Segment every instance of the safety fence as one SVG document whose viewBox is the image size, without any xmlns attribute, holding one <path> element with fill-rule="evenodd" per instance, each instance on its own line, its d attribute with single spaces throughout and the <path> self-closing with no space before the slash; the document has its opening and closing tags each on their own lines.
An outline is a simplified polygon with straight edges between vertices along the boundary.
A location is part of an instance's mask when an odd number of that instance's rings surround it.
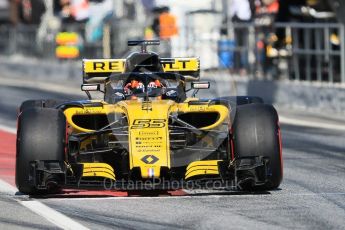
<svg viewBox="0 0 345 230">
<path fill-rule="evenodd" d="M 201 29 L 190 24 L 184 28 L 180 28 L 180 36 L 164 41 L 162 47 L 154 50 L 162 53 L 166 56 L 200 56 L 202 68 L 212 70 L 227 69 L 232 73 L 249 76 L 253 78 L 276 79 L 283 79 L 326 82 L 333 83 L 338 82 L 345 83 L 345 39 L 344 25 L 336 23 L 299 23 L 276 23 L 272 25 L 260 25 L 253 23 L 229 23 L 227 27 L 215 26 L 209 29 Z M 86 58 L 123 57 L 128 53 L 127 40 L 134 39 L 142 39 L 145 35 L 145 27 L 137 22 L 121 21 L 121 22 L 105 25 L 103 29 L 103 37 L 95 42 L 88 42 L 85 36 L 85 25 L 80 24 L 65 26 L 61 31 L 76 33 L 79 41 L 73 45 L 77 47 L 79 53 L 75 59 Z M 57 60 L 57 45 L 56 36 L 58 32 L 31 26 L 23 26 L 11 27 L 0 26 L 0 55 L 11 55 L 18 54 L 33 57 L 53 60 Z"/>
<path fill-rule="evenodd" d="M 290 31 L 292 39 L 291 59 L 290 60 L 291 72 L 293 79 L 300 80 L 315 81 L 340 82 L 345 83 L 345 41 L 344 26 L 340 24 L 310 23 L 309 24 L 305 23 L 303 24 L 293 23 L 291 24 L 277 24 L 276 27 L 285 28 Z"/>
<path fill-rule="evenodd" d="M 77 41 L 73 41 L 73 45 L 78 49 L 79 53 L 78 57 L 75 59 L 88 58 L 101 58 L 109 56 L 124 56 L 128 51 L 127 44 L 127 40 L 132 39 L 142 39 L 144 35 L 144 28 L 142 25 L 128 21 L 122 21 L 121 23 L 107 24 L 102 28 L 103 38 L 90 42 L 86 40 L 86 28 L 85 24 L 71 24 L 65 25 L 57 30 L 53 30 L 36 26 L 20 25 L 16 27 L 0 26 L 0 54 L 5 55 L 22 55 L 32 57 L 55 60 L 59 57 L 56 56 L 57 40 L 57 35 L 67 33 L 66 38 L 65 37 L 67 43 L 71 42 L 71 35 L 77 36 Z"/>
<path fill-rule="evenodd" d="M 276 23 L 272 25 L 260 25 L 252 23 L 230 23 L 227 29 L 226 36 L 221 34 L 222 27 L 212 33 L 207 34 L 201 34 L 193 28 L 188 30 L 189 50 L 191 54 L 205 51 L 205 62 L 214 64 L 205 67 L 213 68 L 218 65 L 218 68 L 227 68 L 231 71 L 240 74 L 245 73 L 253 78 L 276 79 L 283 79 L 326 82 L 338 82 L 345 83 L 345 54 L 344 25 L 336 23 Z M 218 58 L 213 57 L 216 54 Z"/>
</svg>

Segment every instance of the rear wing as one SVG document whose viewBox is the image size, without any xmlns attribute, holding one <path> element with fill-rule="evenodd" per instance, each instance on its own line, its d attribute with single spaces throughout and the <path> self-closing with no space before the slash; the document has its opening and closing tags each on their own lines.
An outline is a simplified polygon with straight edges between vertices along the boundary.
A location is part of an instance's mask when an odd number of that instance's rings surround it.
<svg viewBox="0 0 345 230">
<path fill-rule="evenodd" d="M 126 59 L 84 59 L 82 60 L 83 66 L 83 82 L 86 83 L 103 83 L 106 79 L 108 77 L 112 74 L 120 73 L 124 73 L 125 69 L 125 63 Z"/>
<path fill-rule="evenodd" d="M 83 83 L 102 83 L 112 74 L 125 73 L 125 67 L 126 59 L 83 59 Z M 198 80 L 200 75 L 200 63 L 199 58 L 194 57 L 192 58 L 160 58 L 160 62 L 162 66 L 163 71 L 169 73 L 177 73 L 183 75 L 186 79 L 191 80 Z"/>
<path fill-rule="evenodd" d="M 198 80 L 200 76 L 200 62 L 199 58 L 194 57 L 192 58 L 161 58 L 160 61 L 163 68 L 164 72 L 177 73 L 182 75 L 187 79 L 194 80 Z"/>
</svg>

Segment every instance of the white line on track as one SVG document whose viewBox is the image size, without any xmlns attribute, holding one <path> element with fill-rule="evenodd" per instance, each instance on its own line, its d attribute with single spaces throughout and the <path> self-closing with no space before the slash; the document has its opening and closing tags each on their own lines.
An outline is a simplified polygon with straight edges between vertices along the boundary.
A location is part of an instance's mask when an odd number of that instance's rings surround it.
<svg viewBox="0 0 345 230">
<path fill-rule="evenodd" d="M 19 201 L 20 204 L 29 209 L 35 213 L 43 217 L 52 223 L 59 227 L 63 229 L 73 229 L 84 230 L 89 229 L 75 221 L 61 213 L 45 205 L 38 201 L 34 200 L 30 201 Z"/>
<path fill-rule="evenodd" d="M 344 125 L 336 124 L 332 124 L 328 123 L 320 122 L 309 121 L 296 119 L 290 118 L 283 116 L 280 115 L 279 118 L 280 123 L 284 124 L 288 124 L 298 126 L 314 128 L 328 129 L 341 131 L 345 131 L 345 123 L 344 121 Z"/>
<path fill-rule="evenodd" d="M 3 125 L 0 124 L 0 130 L 3 131 L 13 134 L 16 134 L 17 131 L 16 128 L 11 127 Z"/>
<path fill-rule="evenodd" d="M 15 194 L 18 190 L 14 187 L 6 182 L 0 179 L 0 192 L 5 193 L 3 194 L 11 195 Z"/>
<path fill-rule="evenodd" d="M 49 207 L 36 200 L 24 201 L 16 200 L 14 196 L 15 200 L 22 205 L 40 216 L 44 217 L 46 219 L 50 222 L 59 227 L 63 229 L 78 229 L 82 230 L 89 229 L 75 221 L 61 213 L 56 211 Z M 13 195 L 18 191 L 16 188 L 0 179 L 0 192 L 9 195 Z M 16 129 L 14 128 L 3 125 L 0 125 L 0 130 L 14 134 L 16 133 Z"/>
<path fill-rule="evenodd" d="M 88 228 L 73 220 L 67 216 L 55 210 L 40 202 L 36 200 L 23 201 L 15 199 L 15 197 L 13 197 L 15 201 L 42 217 L 43 217 L 58 227 L 64 229 L 70 229 L 87 230 Z M 16 188 L 0 179 L 0 192 L 8 195 L 12 195 L 12 196 L 18 191 Z"/>
</svg>

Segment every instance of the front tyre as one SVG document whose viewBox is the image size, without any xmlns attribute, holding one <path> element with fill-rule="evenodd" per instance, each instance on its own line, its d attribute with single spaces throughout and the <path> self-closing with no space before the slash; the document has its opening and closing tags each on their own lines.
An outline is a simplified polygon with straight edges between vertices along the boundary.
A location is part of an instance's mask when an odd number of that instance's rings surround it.
<svg viewBox="0 0 345 230">
<path fill-rule="evenodd" d="M 65 101 L 61 100 L 58 100 L 47 99 L 43 100 L 27 100 L 23 102 L 19 108 L 19 112 L 21 112 L 27 109 L 32 108 L 54 108 L 58 105 L 63 103 Z"/>
<path fill-rule="evenodd" d="M 269 175 L 267 183 L 262 186 L 253 188 L 251 189 L 255 189 L 269 190 L 278 188 L 282 180 L 283 174 L 283 165 L 281 147 L 281 140 L 278 116 L 277 112 L 272 105 L 262 104 L 248 104 L 246 105 L 238 106 L 233 126 L 232 134 L 235 159 L 250 157 L 259 157 L 261 156 L 269 159 Z"/>
<path fill-rule="evenodd" d="M 64 160 L 64 156 L 66 136 L 66 120 L 62 111 L 56 109 L 46 108 L 39 108 L 28 108 L 23 111 L 18 118 L 17 142 L 16 157 L 16 174 L 15 178 L 17 187 L 20 192 L 27 194 L 35 194 L 39 192 L 49 192 L 47 191 L 37 191 L 34 185 L 30 180 L 29 176 L 30 174 L 30 162 L 37 160 L 51 160 L 63 162 Z"/>
</svg>

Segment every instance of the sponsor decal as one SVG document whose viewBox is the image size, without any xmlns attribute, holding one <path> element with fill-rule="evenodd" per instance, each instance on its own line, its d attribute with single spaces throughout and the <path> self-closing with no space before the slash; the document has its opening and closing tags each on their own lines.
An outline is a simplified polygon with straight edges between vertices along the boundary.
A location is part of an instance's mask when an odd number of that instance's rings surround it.
<svg viewBox="0 0 345 230">
<path fill-rule="evenodd" d="M 131 129 L 137 129 L 154 128 L 161 128 L 165 127 L 166 119 L 135 119 L 132 124 Z"/>
<path fill-rule="evenodd" d="M 145 101 L 143 102 L 142 103 L 142 110 L 147 111 L 152 111 L 152 102 L 150 101 Z"/>
<path fill-rule="evenodd" d="M 149 168 L 148 171 L 149 178 L 150 177 L 154 177 L 154 169 L 153 168 Z"/>
<path fill-rule="evenodd" d="M 144 156 L 142 159 L 141 157 L 141 161 L 142 161 L 147 164 L 152 164 L 156 163 L 159 159 L 159 158 L 153 155 L 148 155 Z"/>
<path fill-rule="evenodd" d="M 85 108 L 81 110 L 77 110 L 76 113 L 77 114 L 101 114 L 103 112 L 102 109 L 96 108 Z"/>
<path fill-rule="evenodd" d="M 199 59 L 197 58 L 174 58 L 170 59 L 165 59 L 161 61 L 163 68 L 165 72 L 178 71 L 198 71 L 199 69 Z"/>
<path fill-rule="evenodd" d="M 85 59 L 86 60 L 83 60 L 84 69 L 84 73 L 88 73 L 86 74 L 93 73 L 113 73 L 111 72 L 117 73 L 115 72 L 120 73 L 124 71 L 125 60 L 123 59 L 93 59 L 89 60 Z"/>
</svg>

